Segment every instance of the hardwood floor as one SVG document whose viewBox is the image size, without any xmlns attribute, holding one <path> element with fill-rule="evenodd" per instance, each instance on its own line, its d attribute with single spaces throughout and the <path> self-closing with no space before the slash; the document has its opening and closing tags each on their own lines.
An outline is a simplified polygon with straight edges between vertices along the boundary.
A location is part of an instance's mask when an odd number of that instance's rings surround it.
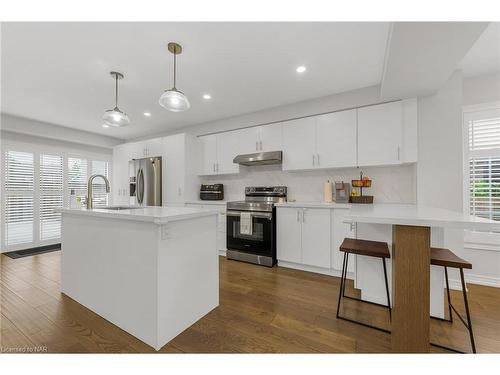
<svg viewBox="0 0 500 375">
<path fill-rule="evenodd" d="M 220 306 L 178 336 L 158 352 L 163 353 L 379 353 L 391 351 L 391 335 L 343 321 L 335 319 L 339 278 L 276 267 L 272 269 L 227 260 L 220 257 Z M 55 252 L 14 260 L 1 255 L 1 298 L 0 347 L 3 352 L 30 350 L 54 353 L 154 353 L 153 349 L 66 296 L 60 293 L 60 252 Z M 500 354 L 500 289 L 469 285 L 469 298 L 478 353 L 492 352 Z M 453 324 L 431 321 L 431 340 L 446 346 L 453 346 L 464 351 L 470 351 L 467 331 L 457 320 Z M 342 314 L 388 328 L 387 311 L 383 308 L 345 300 Z M 452 291 L 453 304 L 463 313 L 461 292 Z M 352 284 L 348 284 L 348 293 L 355 294 Z M 446 352 L 433 347 L 432 352 Z"/>
</svg>

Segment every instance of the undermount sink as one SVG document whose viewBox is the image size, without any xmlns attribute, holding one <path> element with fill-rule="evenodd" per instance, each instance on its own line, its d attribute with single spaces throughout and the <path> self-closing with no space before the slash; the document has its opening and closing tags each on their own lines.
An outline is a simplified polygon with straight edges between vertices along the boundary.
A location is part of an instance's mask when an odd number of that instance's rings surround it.
<svg viewBox="0 0 500 375">
<path fill-rule="evenodd" d="M 144 207 L 132 206 L 110 206 L 108 207 L 103 207 L 103 209 L 110 210 L 122 210 L 139 209 Z"/>
</svg>

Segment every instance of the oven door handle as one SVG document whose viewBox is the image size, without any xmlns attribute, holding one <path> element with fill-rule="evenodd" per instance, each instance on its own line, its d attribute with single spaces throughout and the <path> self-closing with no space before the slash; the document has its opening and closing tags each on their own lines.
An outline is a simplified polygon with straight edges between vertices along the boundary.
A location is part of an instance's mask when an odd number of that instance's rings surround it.
<svg viewBox="0 0 500 375">
<path fill-rule="evenodd" d="M 264 218 L 270 220 L 272 220 L 272 213 L 254 213 L 252 212 L 251 214 L 252 218 Z M 226 216 L 236 217 L 240 217 L 241 216 L 241 212 L 239 211 L 229 211 L 229 209 L 226 213 Z"/>
</svg>

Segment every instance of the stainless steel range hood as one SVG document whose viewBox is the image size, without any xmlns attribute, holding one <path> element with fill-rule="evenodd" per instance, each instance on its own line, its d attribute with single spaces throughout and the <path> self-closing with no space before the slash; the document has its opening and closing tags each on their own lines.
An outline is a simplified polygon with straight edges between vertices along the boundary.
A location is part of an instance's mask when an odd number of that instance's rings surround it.
<svg viewBox="0 0 500 375">
<path fill-rule="evenodd" d="M 237 155 L 233 160 L 234 163 L 247 166 L 262 165 L 282 164 L 282 151 L 271 151 L 269 152 L 261 152 L 249 154 Z"/>
</svg>

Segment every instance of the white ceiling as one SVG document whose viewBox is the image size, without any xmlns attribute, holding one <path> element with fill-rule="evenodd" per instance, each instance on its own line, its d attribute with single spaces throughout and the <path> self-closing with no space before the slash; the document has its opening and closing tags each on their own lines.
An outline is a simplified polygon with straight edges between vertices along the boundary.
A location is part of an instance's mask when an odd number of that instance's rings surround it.
<svg viewBox="0 0 500 375">
<path fill-rule="evenodd" d="M 492 22 L 469 51 L 463 60 L 461 64 L 463 75 L 467 77 L 488 74 L 496 73 L 500 71 L 500 22 Z"/>
<path fill-rule="evenodd" d="M 164 132 L 174 128 L 205 122 L 358 88 L 380 84 L 389 23 L 7 23 L 2 23 L 2 112 L 126 139 Z M 163 90 L 172 87 L 172 56 L 165 46 L 170 40 L 183 44 L 183 54 L 178 57 L 177 87 L 188 95 L 192 108 L 182 113 L 171 113 L 159 106 L 158 99 Z M 108 73 L 112 69 L 125 73 L 125 79 L 120 82 L 120 108 L 129 114 L 132 124 L 125 128 L 102 129 L 101 117 L 104 111 L 114 106 L 114 84 Z M 304 64 L 308 70 L 300 76 L 294 69 Z M 210 93 L 213 99 L 207 102 L 201 98 L 203 93 Z M 144 110 L 153 113 L 149 119 L 143 116 Z"/>
</svg>

